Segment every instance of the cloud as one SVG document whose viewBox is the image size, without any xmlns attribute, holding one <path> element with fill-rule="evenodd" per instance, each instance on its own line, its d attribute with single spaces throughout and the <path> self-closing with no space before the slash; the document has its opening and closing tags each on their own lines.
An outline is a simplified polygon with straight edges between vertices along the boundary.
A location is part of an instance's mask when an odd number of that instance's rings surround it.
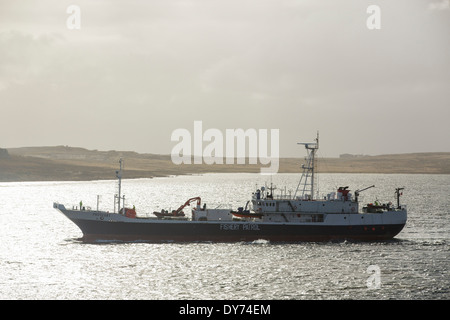
<svg viewBox="0 0 450 320">
<path fill-rule="evenodd" d="M 101 149 L 130 149 L 143 152 L 170 152 L 170 133 L 177 128 L 190 128 L 194 120 L 202 120 L 208 128 L 280 128 L 282 152 L 297 156 L 292 147 L 300 137 L 323 129 L 323 138 L 330 137 L 329 149 L 338 154 L 343 142 L 334 138 L 344 125 L 363 133 L 352 144 L 358 148 L 357 140 L 372 139 L 371 150 L 345 150 L 351 153 L 386 153 L 387 144 L 380 138 L 379 130 L 366 131 L 367 114 L 382 120 L 393 114 L 404 121 L 397 121 L 391 130 L 401 129 L 419 142 L 426 139 L 413 128 L 434 122 L 433 128 L 447 128 L 442 114 L 448 94 L 443 88 L 448 88 L 450 69 L 447 53 L 450 48 L 446 31 L 450 24 L 444 15 L 426 13 L 427 4 L 404 1 L 382 2 L 382 30 L 371 31 L 366 28 L 367 4 L 356 1 L 337 2 L 333 1 L 250 0 L 132 1 L 122 4 L 109 0 L 77 2 L 81 9 L 81 30 L 66 29 L 66 8 L 73 2 L 28 1 L 29 7 L 10 1 L 0 12 L 0 108 L 11 117 L 23 118 L 20 124 L 3 123 L 0 134 L 8 145 L 47 144 L 68 144 Z M 429 10 L 446 10 L 448 1 L 435 1 Z M 115 130 L 121 121 L 127 130 Z M 403 149 L 414 148 L 402 142 Z M 18 134 L 9 135 L 12 129 Z"/>
<path fill-rule="evenodd" d="M 439 2 L 434 2 L 429 4 L 428 9 L 431 10 L 443 11 L 444 10 L 450 10 L 450 0 L 443 0 Z"/>
</svg>

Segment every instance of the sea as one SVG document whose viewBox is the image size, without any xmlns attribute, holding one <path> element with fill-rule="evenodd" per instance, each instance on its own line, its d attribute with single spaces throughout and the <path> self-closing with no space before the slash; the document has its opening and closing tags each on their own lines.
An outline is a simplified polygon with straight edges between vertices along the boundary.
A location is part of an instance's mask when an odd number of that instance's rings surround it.
<svg viewBox="0 0 450 320">
<path fill-rule="evenodd" d="M 0 300 L 260 300 L 448 300 L 450 296 L 449 252 L 450 244 L 450 175 L 398 174 L 318 174 L 316 183 L 321 197 L 341 186 L 348 186 L 353 191 L 373 185 L 376 186 L 360 193 L 361 203 L 396 201 L 394 192 L 397 187 L 404 188 L 400 203 L 408 207 L 408 220 L 406 226 L 393 240 L 365 243 L 344 241 L 326 242 L 272 243 L 263 239 L 251 242 L 223 243 L 204 242 L 182 243 L 158 243 L 101 241 L 86 243 L 80 240 L 82 233 L 73 223 L 53 208 L 53 202 L 64 203 L 67 208 L 80 203 L 93 209 L 114 210 L 113 194 L 117 192 L 116 181 L 62 182 L 0 182 Z M 128 206 L 135 206 L 138 215 L 145 216 L 156 210 L 176 208 L 192 197 L 200 196 L 209 208 L 236 208 L 244 205 L 256 188 L 275 186 L 275 194 L 294 194 L 301 174 L 279 174 L 272 176 L 248 173 L 209 174 L 176 176 L 147 179 L 123 179 L 122 188 Z"/>
</svg>

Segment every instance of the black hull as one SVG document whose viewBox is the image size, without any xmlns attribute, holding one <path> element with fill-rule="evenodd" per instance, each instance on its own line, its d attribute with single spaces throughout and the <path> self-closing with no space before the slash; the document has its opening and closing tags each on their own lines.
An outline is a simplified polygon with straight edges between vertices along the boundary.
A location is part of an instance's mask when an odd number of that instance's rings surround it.
<svg viewBox="0 0 450 320">
<path fill-rule="evenodd" d="M 140 241 L 157 242 L 191 242 L 195 241 L 228 242 L 251 241 L 263 239 L 273 242 L 329 241 L 338 240 L 369 241 L 379 241 L 392 239 L 402 230 L 405 224 L 375 225 L 334 226 L 319 224 L 315 225 L 252 223 L 225 223 L 197 222 L 137 223 L 98 221 L 97 220 L 71 219 L 83 232 L 83 241 L 102 240 Z"/>
</svg>

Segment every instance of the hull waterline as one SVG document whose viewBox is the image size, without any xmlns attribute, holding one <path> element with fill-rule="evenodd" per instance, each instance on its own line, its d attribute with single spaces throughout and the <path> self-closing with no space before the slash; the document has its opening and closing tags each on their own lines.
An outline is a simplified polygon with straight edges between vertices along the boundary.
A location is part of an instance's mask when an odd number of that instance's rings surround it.
<svg viewBox="0 0 450 320">
<path fill-rule="evenodd" d="M 340 240 L 363 241 L 381 241 L 393 239 L 403 228 L 406 223 L 388 224 L 340 225 L 327 225 L 323 223 L 298 224 L 250 222 L 183 221 L 175 221 L 155 219 L 148 221 L 142 221 L 148 219 L 128 219 L 131 221 L 111 221 L 103 219 L 94 220 L 76 217 L 68 211 L 62 211 L 70 220 L 78 226 L 83 233 L 83 241 L 107 240 L 162 242 L 193 242 L 197 241 L 222 242 L 236 242 L 243 241 L 248 242 L 258 240 L 267 240 L 271 242 L 295 242 L 312 241 L 316 242 Z"/>
</svg>

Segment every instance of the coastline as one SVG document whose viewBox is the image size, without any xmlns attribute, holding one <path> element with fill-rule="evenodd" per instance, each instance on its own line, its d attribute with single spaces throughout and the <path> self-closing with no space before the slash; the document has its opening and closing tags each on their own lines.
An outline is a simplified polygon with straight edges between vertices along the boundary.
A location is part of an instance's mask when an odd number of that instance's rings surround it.
<svg viewBox="0 0 450 320">
<path fill-rule="evenodd" d="M 114 173 L 117 167 L 117 161 L 121 156 L 125 161 L 124 179 L 163 177 L 163 176 L 210 173 L 258 173 L 263 165 L 257 164 L 215 164 L 211 165 L 203 164 L 185 164 L 177 165 L 173 164 L 169 155 L 142 154 L 128 151 L 101 151 L 59 146 L 57 147 L 36 147 L 8 149 L 7 153 L 0 157 L 0 182 L 43 181 L 83 181 L 116 179 Z M 373 173 L 396 174 L 450 174 L 450 152 L 436 152 L 434 153 L 419 153 L 331 158 L 319 158 L 317 164 L 317 172 L 322 173 Z M 279 173 L 299 173 L 304 159 L 300 158 L 280 158 Z"/>
</svg>

